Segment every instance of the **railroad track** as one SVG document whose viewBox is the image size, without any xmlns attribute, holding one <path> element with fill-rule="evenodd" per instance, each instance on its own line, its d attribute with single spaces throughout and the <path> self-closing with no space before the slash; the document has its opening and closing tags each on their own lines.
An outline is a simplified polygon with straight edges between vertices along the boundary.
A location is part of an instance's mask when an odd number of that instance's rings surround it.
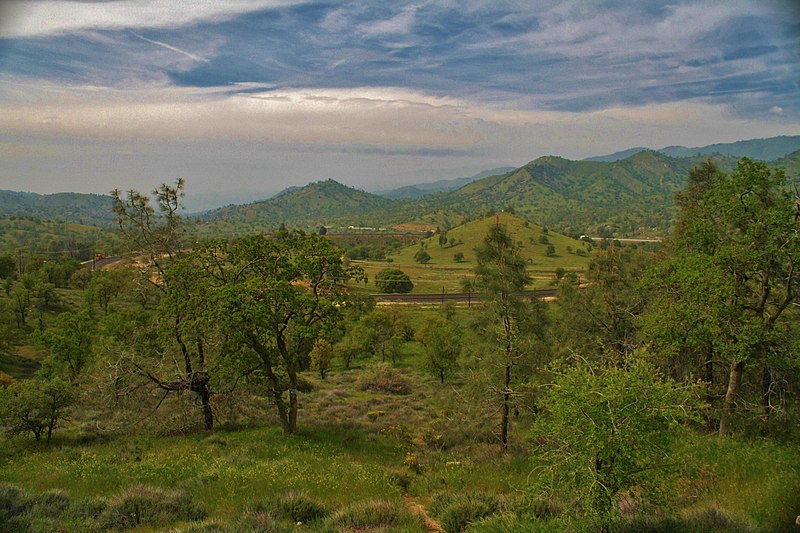
<svg viewBox="0 0 800 533">
<path fill-rule="evenodd" d="M 378 302 L 393 303 L 442 303 L 446 301 L 453 301 L 459 303 L 469 303 L 482 301 L 478 293 L 471 293 L 463 292 L 461 293 L 436 293 L 414 294 L 374 294 L 373 296 Z M 548 288 L 525 291 L 522 295 L 527 298 L 543 298 L 556 296 L 557 292 L 557 288 Z"/>
</svg>

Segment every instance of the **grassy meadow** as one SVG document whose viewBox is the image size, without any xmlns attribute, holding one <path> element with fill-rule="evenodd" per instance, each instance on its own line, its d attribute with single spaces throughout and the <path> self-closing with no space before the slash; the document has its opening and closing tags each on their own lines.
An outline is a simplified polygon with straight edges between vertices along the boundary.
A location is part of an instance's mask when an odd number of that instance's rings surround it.
<svg viewBox="0 0 800 533">
<path fill-rule="evenodd" d="M 476 263 L 474 250 L 481 244 L 489 226 L 498 223 L 505 225 L 528 264 L 528 273 L 534 281 L 531 288 L 550 287 L 555 279 L 555 270 L 559 268 L 580 274 L 588 265 L 592 245 L 560 234 L 507 212 L 500 212 L 496 215 L 469 222 L 446 232 L 447 243 L 439 244 L 439 233 L 404 248 L 387 256 L 390 261 L 353 261 L 365 270 L 369 280 L 366 288 L 371 292 L 377 292 L 374 283 L 375 275 L 384 268 L 397 268 L 408 274 L 414 284 L 413 293 L 462 292 L 461 282 L 471 277 Z M 423 249 L 430 255 L 430 262 L 421 265 L 414 257 L 419 249 Z M 546 252 L 551 244 L 555 252 L 549 257 Z M 463 255 L 459 260 L 454 257 L 459 253 Z"/>
</svg>

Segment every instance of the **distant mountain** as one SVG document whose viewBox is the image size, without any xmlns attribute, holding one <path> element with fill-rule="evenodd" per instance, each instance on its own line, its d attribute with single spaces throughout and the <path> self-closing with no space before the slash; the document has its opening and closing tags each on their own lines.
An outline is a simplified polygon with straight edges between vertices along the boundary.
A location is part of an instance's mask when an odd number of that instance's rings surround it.
<svg viewBox="0 0 800 533">
<path fill-rule="evenodd" d="M 636 147 L 625 150 L 602 156 L 596 156 L 583 159 L 586 161 L 609 162 L 614 162 L 623 159 L 627 158 L 637 153 L 651 149 L 643 147 Z"/>
<path fill-rule="evenodd" d="M 474 216 L 488 210 L 509 207 L 532 220 L 557 229 L 563 233 L 577 235 L 607 224 L 616 234 L 650 234 L 666 232 L 675 218 L 674 196 L 676 191 L 683 187 L 689 170 L 694 166 L 702 164 L 705 158 L 672 158 L 655 151 L 643 151 L 617 162 L 573 161 L 553 156 L 542 157 L 512 172 L 479 180 L 450 193 L 441 193 L 424 197 L 418 201 L 424 211 L 445 210 L 461 212 Z M 715 163 L 726 171 L 734 167 L 735 159 L 714 155 Z"/>
<path fill-rule="evenodd" d="M 743 140 L 732 143 L 723 143 L 691 148 L 682 146 L 671 146 L 662 148 L 657 151 L 674 158 L 679 158 L 718 154 L 737 158 L 746 157 L 766 161 L 776 160 L 800 149 L 800 135 L 795 136 L 782 136 L 760 139 Z M 599 161 L 612 162 L 620 160 L 647 149 L 643 148 L 633 148 L 603 156 L 597 156 L 585 159 L 587 161 Z"/>
<path fill-rule="evenodd" d="M 800 135 L 795 136 L 783 136 L 761 139 L 744 140 L 732 143 L 714 144 L 697 148 L 689 148 L 678 146 L 674 146 L 663 148 L 659 151 L 672 157 L 689 157 L 699 155 L 719 154 L 737 158 L 746 157 L 766 161 L 773 161 L 800 149 Z"/>
<path fill-rule="evenodd" d="M 325 181 L 314 182 L 304 187 L 293 187 L 285 190 L 269 199 L 244 205 L 233 205 L 210 211 L 202 215 L 202 220 L 228 232 L 251 229 L 250 230 L 268 231 L 277 229 L 282 224 L 289 228 L 302 228 L 313 231 L 323 225 L 329 226 L 336 225 L 365 227 L 386 225 L 398 216 L 398 203 L 373 194 L 349 187 L 330 179 Z"/>
<path fill-rule="evenodd" d="M 415 199 L 435 192 L 452 191 L 474 181 L 490 176 L 505 173 L 513 169 L 513 167 L 502 167 L 485 171 L 469 177 L 465 177 L 443 180 L 439 180 L 429 183 L 416 184 L 386 191 L 376 191 L 375 193 L 385 198 L 392 199 Z"/>
<path fill-rule="evenodd" d="M 47 220 L 64 221 L 93 226 L 107 227 L 112 224 L 113 218 L 111 197 L 103 195 L 74 193 L 39 194 L 35 193 L 0 190 L 0 215 L 33 217 Z"/>
</svg>

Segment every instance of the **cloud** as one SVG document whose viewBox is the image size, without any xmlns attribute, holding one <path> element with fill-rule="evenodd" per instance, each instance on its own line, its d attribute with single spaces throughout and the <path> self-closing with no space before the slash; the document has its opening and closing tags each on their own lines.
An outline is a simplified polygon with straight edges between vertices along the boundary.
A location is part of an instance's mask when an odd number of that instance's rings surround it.
<svg viewBox="0 0 800 533">
<path fill-rule="evenodd" d="M 208 62 L 209 60 L 165 43 L 147 38 L 140 35 L 132 31 L 130 33 L 136 37 L 142 40 L 156 45 L 172 51 L 176 52 L 196 61 Z"/>
<path fill-rule="evenodd" d="M 775 105 L 777 106 L 773 106 L 770 110 L 771 113 L 777 115 L 782 115 L 784 111 L 782 107 Z"/>
<path fill-rule="evenodd" d="M 225 20 L 245 13 L 303 3 L 299 0 L 238 0 L 189 2 L 170 0 L 119 0 L 100 2 L 89 2 L 62 0 L 5 0 L 0 8 L 0 38 L 30 37 L 73 32 L 89 29 L 166 28 L 175 28 L 213 20 Z"/>
</svg>

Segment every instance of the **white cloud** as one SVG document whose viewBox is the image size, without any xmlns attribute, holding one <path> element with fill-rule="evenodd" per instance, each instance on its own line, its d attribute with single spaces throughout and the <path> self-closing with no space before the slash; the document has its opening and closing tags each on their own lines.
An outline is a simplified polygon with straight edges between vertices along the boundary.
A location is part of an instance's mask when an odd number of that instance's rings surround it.
<svg viewBox="0 0 800 533">
<path fill-rule="evenodd" d="M 549 153 L 578 158 L 640 145 L 657 148 L 671 144 L 699 145 L 798 132 L 798 124 L 768 122 L 736 117 L 728 106 L 711 104 L 698 100 L 629 107 L 615 107 L 583 113 L 500 108 L 451 98 L 443 98 L 400 88 L 385 88 L 268 90 L 252 93 L 227 94 L 228 88 L 193 89 L 187 88 L 120 90 L 91 88 L 39 94 L 35 104 L 23 102 L 0 104 L 0 131 L 21 138 L 80 138 L 135 141 L 256 142 L 285 146 L 294 145 L 293 150 L 354 150 L 360 147 L 375 147 L 389 151 L 416 148 L 473 151 L 491 155 L 493 160 L 515 161 Z"/>
<path fill-rule="evenodd" d="M 87 29 L 168 28 L 185 26 L 208 20 L 224 20 L 244 13 L 301 3 L 305 0 L 203 0 L 190 2 L 182 0 L 122 0 L 103 2 L 81 2 L 62 0 L 5 0 L 0 7 L 0 38 L 23 37 L 75 32 Z"/>
<path fill-rule="evenodd" d="M 771 113 L 777 115 L 781 115 L 784 113 L 784 109 L 782 107 L 775 105 L 777 106 L 773 106 L 770 110 Z"/>
<path fill-rule="evenodd" d="M 420 7 L 416 5 L 409 5 L 404 8 L 401 13 L 389 19 L 366 23 L 359 26 L 359 30 L 363 33 L 368 35 L 387 34 L 402 34 L 409 33 L 414 22 L 417 9 Z"/>
</svg>

